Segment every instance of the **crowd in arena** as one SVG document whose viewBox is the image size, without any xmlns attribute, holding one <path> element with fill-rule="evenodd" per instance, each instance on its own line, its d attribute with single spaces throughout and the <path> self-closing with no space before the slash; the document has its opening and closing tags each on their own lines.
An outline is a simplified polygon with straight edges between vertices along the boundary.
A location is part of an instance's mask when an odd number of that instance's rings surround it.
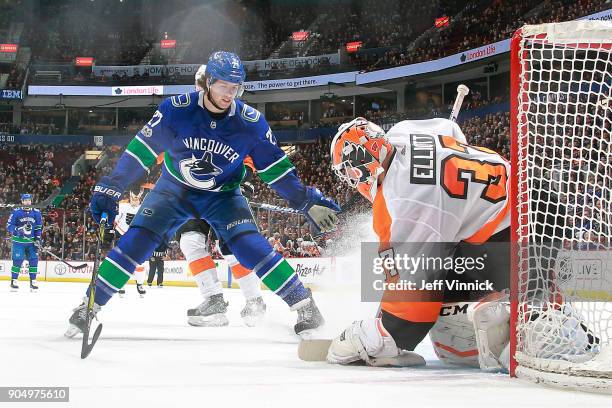
<svg viewBox="0 0 612 408">
<path fill-rule="evenodd" d="M 33 62 L 71 62 L 77 56 L 93 56 L 97 65 L 120 65 L 184 63 L 201 64 L 212 49 L 234 48 L 244 60 L 335 54 L 349 42 L 361 41 L 361 50 L 352 54 L 349 63 L 333 67 L 328 64 L 298 64 L 290 69 L 279 63 L 266 70 L 249 69 L 247 79 L 254 80 L 314 75 L 340 70 L 357 69 L 366 71 L 433 60 L 508 38 L 523 24 L 569 20 L 610 7 L 610 0 L 549 0 L 544 3 L 537 0 L 523 0 L 511 3 L 500 1 L 463 2 L 456 0 L 436 0 L 432 2 L 406 2 L 395 0 L 365 0 L 352 2 L 329 3 L 321 2 L 315 7 L 299 4 L 265 3 L 253 8 L 247 1 L 223 5 L 224 9 L 217 12 L 237 27 L 236 38 L 195 26 L 193 36 L 197 37 L 200 29 L 208 40 L 204 46 L 189 39 L 187 33 L 179 32 L 167 21 L 150 11 L 140 16 L 138 9 L 123 5 L 111 7 L 100 2 L 77 6 L 60 2 L 48 2 L 28 24 L 33 25 L 23 41 L 32 47 Z M 79 70 L 67 79 L 74 82 L 113 83 L 129 85 L 149 82 L 148 74 L 93 76 L 90 70 Z M 185 50 L 180 57 L 162 54 L 155 44 L 169 36 L 184 37 Z M 181 15 L 191 10 L 186 25 L 200 13 L 208 17 L 210 12 L 186 2 L 170 10 L 160 5 L 165 11 Z M 154 79 L 156 83 L 167 84 L 190 83 L 192 77 L 168 74 Z M 309 39 L 302 44 L 287 47 L 292 31 L 309 29 Z M 108 30 L 91 30 L 98 15 L 102 15 Z M 447 27 L 434 28 L 433 21 L 440 16 L 447 16 L 449 20 Z M 20 71 L 11 76 L 13 85 L 19 86 L 24 74 Z"/>
</svg>

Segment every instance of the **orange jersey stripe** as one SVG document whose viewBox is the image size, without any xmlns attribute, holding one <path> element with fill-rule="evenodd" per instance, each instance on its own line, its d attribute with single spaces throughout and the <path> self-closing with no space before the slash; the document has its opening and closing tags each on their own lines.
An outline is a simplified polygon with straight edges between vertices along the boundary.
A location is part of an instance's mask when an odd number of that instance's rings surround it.
<svg viewBox="0 0 612 408">
<path fill-rule="evenodd" d="M 497 216 L 492 220 L 487 223 L 479 230 L 476 233 L 464 240 L 466 242 L 476 244 L 485 242 L 492 236 L 496 229 L 508 213 L 510 200 L 507 200 L 503 210 L 499 212 Z"/>
<path fill-rule="evenodd" d="M 418 322 L 429 323 L 437 321 L 440 310 L 442 306 L 442 302 L 389 302 L 383 301 L 381 304 L 381 309 L 386 312 L 391 314 L 403 320 L 414 322 Z"/>
<path fill-rule="evenodd" d="M 254 174 L 256 171 L 252 158 L 250 156 L 246 156 L 244 160 L 244 165 L 250 167 Z"/>
<path fill-rule="evenodd" d="M 207 270 L 214 269 L 216 266 L 211 256 L 210 255 L 196 260 L 189 263 L 189 268 L 193 277 Z"/>
<path fill-rule="evenodd" d="M 239 279 L 246 276 L 252 271 L 248 269 L 240 264 L 237 264 L 231 267 L 232 276 L 236 279 Z"/>
<path fill-rule="evenodd" d="M 381 246 L 387 245 L 387 248 L 381 248 L 381 250 L 388 249 L 388 247 L 391 235 L 391 228 L 392 220 L 385 201 L 383 193 L 383 187 L 381 184 L 378 188 L 376 196 L 373 203 L 373 228 L 376 234 L 378 235 Z"/>
</svg>

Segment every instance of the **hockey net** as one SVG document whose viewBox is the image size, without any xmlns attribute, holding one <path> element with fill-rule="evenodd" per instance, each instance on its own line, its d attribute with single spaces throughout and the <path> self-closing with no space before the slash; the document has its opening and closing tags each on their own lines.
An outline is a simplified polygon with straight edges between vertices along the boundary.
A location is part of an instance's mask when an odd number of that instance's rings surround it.
<svg viewBox="0 0 612 408">
<path fill-rule="evenodd" d="M 612 137 L 612 23 L 597 21 L 573 22 L 525 26 L 514 35 L 511 46 L 512 82 L 512 160 L 513 172 L 512 217 L 513 249 L 511 374 L 540 383 L 589 391 L 612 392 Z"/>
</svg>

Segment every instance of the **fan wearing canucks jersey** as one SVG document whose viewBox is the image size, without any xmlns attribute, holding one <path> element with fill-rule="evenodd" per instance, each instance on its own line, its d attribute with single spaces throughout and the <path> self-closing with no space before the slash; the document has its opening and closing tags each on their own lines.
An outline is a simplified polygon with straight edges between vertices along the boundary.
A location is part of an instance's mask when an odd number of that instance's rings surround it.
<svg viewBox="0 0 612 408">
<path fill-rule="evenodd" d="M 21 201 L 22 206 L 14 209 L 9 218 L 7 224 L 7 230 L 12 236 L 12 256 L 11 279 L 10 288 L 14 291 L 18 289 L 17 283 L 20 270 L 24 260 L 28 261 L 30 281 L 30 288 L 33 292 L 38 289 L 36 283 L 38 259 L 36 243 L 40 240 L 42 232 L 42 219 L 40 211 L 32 207 L 32 194 L 21 194 Z"/>
<path fill-rule="evenodd" d="M 331 230 L 337 219 L 338 205 L 322 195 L 317 188 L 303 186 L 292 164 L 277 144 L 270 127 L 260 112 L 237 99 L 242 93 L 246 74 L 241 60 L 233 53 L 218 51 L 211 55 L 207 64 L 204 90 L 181 95 L 166 99 L 148 122 L 130 143 L 110 176 L 103 177 L 94 188 L 90 206 L 94 219 L 99 221 L 102 213 L 107 213 L 111 223 L 116 213 L 117 202 L 128 185 L 147 174 L 160 152 L 165 152 L 162 174 L 155 187 L 144 200 L 129 229 L 100 265 L 95 294 L 94 315 L 130 279 L 136 266 L 148 259 L 159 244 L 168 241 L 182 224 L 190 219 L 203 219 L 214 229 L 217 236 L 224 241 L 243 266 L 254 271 L 264 284 L 299 314 L 294 330 L 298 333 L 321 326 L 323 320 L 310 291 L 304 287 L 293 269 L 281 255 L 274 251 L 258 231 L 247 202 L 240 192 L 239 185 L 245 173 L 244 157 L 250 155 L 260 178 L 322 231 Z M 87 307 L 83 304 L 73 311 L 68 337 L 84 329 Z"/>
</svg>

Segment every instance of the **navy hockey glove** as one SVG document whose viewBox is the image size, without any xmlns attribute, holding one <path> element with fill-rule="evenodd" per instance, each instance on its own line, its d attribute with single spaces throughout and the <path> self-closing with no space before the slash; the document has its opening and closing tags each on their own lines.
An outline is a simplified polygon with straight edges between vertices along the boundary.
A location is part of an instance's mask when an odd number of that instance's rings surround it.
<svg viewBox="0 0 612 408">
<path fill-rule="evenodd" d="M 306 187 L 306 198 L 303 203 L 299 206 L 298 210 L 321 232 L 327 232 L 333 229 L 338 220 L 336 213 L 342 209 L 334 201 L 323 196 L 321 192 L 316 188 L 312 187 Z"/>
<path fill-rule="evenodd" d="M 108 216 L 107 225 L 113 225 L 116 216 L 118 211 L 118 202 L 120 199 L 122 194 L 118 187 L 114 186 L 110 181 L 110 177 L 102 177 L 101 179 L 94 188 L 90 203 L 90 208 L 93 218 L 96 223 L 100 223 L 102 213 L 106 213 Z"/>
</svg>

